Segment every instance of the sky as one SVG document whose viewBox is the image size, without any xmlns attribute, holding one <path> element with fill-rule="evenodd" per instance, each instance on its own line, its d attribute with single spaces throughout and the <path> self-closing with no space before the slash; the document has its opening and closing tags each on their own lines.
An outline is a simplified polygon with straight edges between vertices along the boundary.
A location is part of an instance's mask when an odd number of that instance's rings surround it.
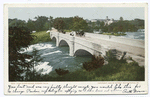
<svg viewBox="0 0 150 97">
<path fill-rule="evenodd" d="M 85 8 L 77 7 L 68 7 L 70 8 L 64 7 L 34 7 L 30 8 L 20 7 L 10 7 L 8 10 L 8 18 L 12 19 L 15 18 L 16 18 L 27 21 L 30 17 L 30 19 L 34 19 L 34 17 L 39 16 L 48 16 L 46 17 L 52 16 L 53 18 L 60 17 L 72 17 L 76 16 L 83 17 L 85 19 L 90 19 L 88 20 L 95 19 L 105 19 L 107 15 L 109 19 L 119 20 L 120 17 L 123 17 L 124 20 L 132 20 L 136 18 L 143 19 L 144 19 L 144 7 L 119 7 L 121 8 L 113 7 L 83 7 Z"/>
</svg>

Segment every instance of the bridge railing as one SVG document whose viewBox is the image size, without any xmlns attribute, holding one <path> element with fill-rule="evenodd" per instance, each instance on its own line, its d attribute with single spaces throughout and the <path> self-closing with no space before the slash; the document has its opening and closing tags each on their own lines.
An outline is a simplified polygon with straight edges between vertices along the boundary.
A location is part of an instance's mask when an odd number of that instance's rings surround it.
<svg viewBox="0 0 150 97">
<path fill-rule="evenodd" d="M 145 48 L 145 41 L 143 40 L 132 39 L 120 37 L 107 35 L 97 34 L 89 33 L 85 33 L 85 37 L 87 37 L 101 39 L 114 42 L 120 43 L 128 45 L 129 45 L 133 46 L 131 45 L 143 48 Z"/>
<path fill-rule="evenodd" d="M 70 35 L 68 34 L 59 33 L 59 36 L 62 37 L 70 37 Z"/>
<path fill-rule="evenodd" d="M 124 44 L 138 47 L 145 48 L 145 41 L 143 40 L 132 39 L 119 37 L 115 36 L 106 35 L 98 34 L 89 33 L 85 33 L 85 37 L 87 37 L 101 39 L 108 41 L 120 43 Z M 59 33 L 60 38 L 61 37 L 67 38 L 72 37 L 68 34 L 64 34 L 57 32 L 52 32 L 50 33 L 57 36 Z"/>
</svg>

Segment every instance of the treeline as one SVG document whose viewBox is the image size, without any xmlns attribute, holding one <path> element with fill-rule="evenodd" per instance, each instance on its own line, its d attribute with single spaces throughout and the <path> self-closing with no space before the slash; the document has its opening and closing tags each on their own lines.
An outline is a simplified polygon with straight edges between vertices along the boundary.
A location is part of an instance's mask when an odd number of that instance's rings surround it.
<svg viewBox="0 0 150 97">
<path fill-rule="evenodd" d="M 59 30 L 60 31 L 69 30 L 78 31 L 80 30 L 87 31 L 91 28 L 89 28 L 87 23 L 86 22 L 83 18 L 77 16 L 73 17 L 66 18 L 60 17 L 58 17 L 54 19 L 53 18 L 52 16 L 48 17 L 44 16 L 37 16 L 39 17 L 35 17 L 34 20 L 29 19 L 27 22 L 23 20 L 15 19 L 9 19 L 9 26 L 12 26 L 10 27 L 14 26 L 23 27 L 21 26 L 26 27 L 31 31 L 42 31 L 50 29 L 53 27 Z"/>
<path fill-rule="evenodd" d="M 98 21 L 94 22 L 88 21 L 90 22 L 88 22 L 81 17 L 77 16 L 71 17 L 58 17 L 54 19 L 53 18 L 52 16 L 48 17 L 44 16 L 38 16 L 34 18 L 34 20 L 29 19 L 27 22 L 23 20 L 13 19 L 9 19 L 9 26 L 19 26 L 19 27 L 23 26 L 27 27 L 30 31 L 42 31 L 50 29 L 53 27 L 57 29 L 61 32 L 65 30 L 73 31 L 77 31 L 76 32 L 81 30 L 87 32 L 99 31 L 101 29 L 102 32 L 135 32 L 139 29 L 144 29 L 144 20 L 140 19 L 128 20 L 123 20 L 123 18 L 120 18 L 120 20 L 114 22 L 109 25 L 105 24 L 103 20 L 103 22 Z"/>
<path fill-rule="evenodd" d="M 135 32 L 139 29 L 144 29 L 144 20 L 140 19 L 136 19 L 132 20 L 128 21 L 130 20 L 125 20 L 121 19 L 119 20 L 114 22 L 109 25 L 108 25 L 103 22 L 98 21 L 96 22 L 89 22 L 88 24 L 91 28 L 92 32 L 94 30 L 99 31 L 100 28 L 102 32 L 115 32 L 113 33 L 120 32 Z"/>
<path fill-rule="evenodd" d="M 74 17 L 65 18 L 59 17 L 54 19 L 54 23 L 53 24 L 54 28 L 59 29 L 57 30 L 61 32 L 65 30 L 76 31 L 77 32 L 83 30 L 81 31 L 86 31 L 87 33 L 90 29 L 87 22 L 81 17 L 76 16 Z"/>
<path fill-rule="evenodd" d="M 124 21 L 119 21 L 111 24 L 107 26 L 107 27 L 104 32 L 116 32 L 114 33 L 119 32 L 137 32 L 138 29 L 144 29 L 144 20 L 136 19 L 130 21 L 126 20 Z"/>
<path fill-rule="evenodd" d="M 22 27 L 26 27 L 31 31 L 39 31 L 48 30 L 51 26 L 52 28 L 53 17 L 49 16 L 51 17 L 41 16 L 37 16 L 39 17 L 35 17 L 34 20 L 29 19 L 27 22 L 23 20 L 15 19 L 9 19 L 9 26 L 13 27 L 11 26 L 15 27 L 14 26 L 20 27 L 24 26 Z"/>
</svg>

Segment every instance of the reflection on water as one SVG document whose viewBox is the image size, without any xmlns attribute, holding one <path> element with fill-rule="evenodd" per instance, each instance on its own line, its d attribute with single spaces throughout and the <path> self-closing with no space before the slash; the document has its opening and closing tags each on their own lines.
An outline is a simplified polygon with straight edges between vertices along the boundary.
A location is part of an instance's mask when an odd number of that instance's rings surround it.
<svg viewBox="0 0 150 97">
<path fill-rule="evenodd" d="M 28 49 L 23 52 L 26 53 L 31 54 L 33 50 L 33 47 L 37 49 L 38 51 L 39 49 L 39 53 L 43 59 L 43 62 L 40 62 L 40 65 L 36 66 L 35 69 L 42 74 L 47 74 L 49 73 L 53 75 L 53 76 L 56 75 L 55 70 L 55 69 L 59 69 L 60 68 L 69 70 L 69 72 L 75 71 L 76 70 L 82 68 L 82 63 L 88 61 L 92 60 L 91 59 L 90 57 L 75 57 L 69 56 L 69 47 L 56 47 L 55 43 L 53 42 L 45 42 L 47 43 L 42 43 L 38 44 L 30 45 Z"/>
</svg>

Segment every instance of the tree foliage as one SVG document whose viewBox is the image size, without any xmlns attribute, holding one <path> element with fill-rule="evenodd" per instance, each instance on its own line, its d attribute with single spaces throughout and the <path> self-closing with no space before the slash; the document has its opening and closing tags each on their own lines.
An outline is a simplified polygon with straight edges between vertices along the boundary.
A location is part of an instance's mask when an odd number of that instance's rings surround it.
<svg viewBox="0 0 150 97">
<path fill-rule="evenodd" d="M 29 47 L 28 46 L 33 39 L 31 35 L 30 36 L 30 31 L 25 27 L 13 27 L 9 26 L 9 81 L 23 80 L 22 79 L 21 75 L 25 70 L 24 68 L 28 67 L 30 65 L 26 59 L 28 59 L 32 56 L 28 56 L 30 55 L 20 53 L 21 49 L 22 50 L 21 48 Z"/>
<path fill-rule="evenodd" d="M 55 28 L 60 32 L 64 31 L 65 27 L 65 23 L 63 19 L 61 18 L 56 18 L 54 21 L 53 25 L 54 27 Z"/>
<path fill-rule="evenodd" d="M 9 19 L 9 27 L 17 27 L 15 26 L 20 27 L 27 27 L 26 21 L 22 20 L 19 20 L 15 18 L 16 19 Z"/>
<path fill-rule="evenodd" d="M 48 21 L 48 17 L 44 16 L 39 16 L 34 18 L 36 19 L 35 23 L 36 27 L 36 31 L 41 31 L 46 30 L 44 28 L 44 24 Z"/>
<path fill-rule="evenodd" d="M 37 49 L 35 48 L 34 47 L 31 55 L 32 56 L 29 62 L 30 63 L 30 67 L 28 69 L 26 73 L 26 80 L 35 80 L 35 76 L 37 73 L 36 69 L 35 71 L 35 66 L 40 65 L 40 63 L 43 59 L 42 57 L 41 59 L 41 54 L 39 54 Z"/>
<path fill-rule="evenodd" d="M 129 22 L 134 25 L 139 29 L 144 29 L 144 20 L 140 19 L 135 19 Z"/>
<path fill-rule="evenodd" d="M 52 16 L 50 16 L 49 19 L 48 24 L 49 22 L 49 30 L 50 28 L 50 31 L 53 26 L 53 24 L 54 20 Z"/>
<path fill-rule="evenodd" d="M 35 21 L 34 21 L 30 19 L 29 19 L 27 23 L 27 26 L 30 31 L 36 31 L 36 28 Z"/>
<path fill-rule="evenodd" d="M 84 19 L 80 17 L 76 16 L 73 18 L 73 23 L 72 30 L 78 32 L 81 30 L 83 31 L 87 31 L 86 30 L 88 27 L 88 25 Z"/>
<path fill-rule="evenodd" d="M 109 25 L 108 26 L 108 32 L 135 32 L 139 29 L 134 25 L 132 24 L 128 21 L 120 21 L 113 23 Z"/>
<path fill-rule="evenodd" d="M 60 32 L 64 30 L 72 30 L 77 31 L 82 30 L 88 32 L 93 32 L 94 30 L 99 31 L 99 29 L 104 32 L 124 32 L 128 31 L 133 32 L 138 30 L 136 29 L 144 29 L 144 20 L 140 19 L 128 20 L 123 20 L 123 16 L 122 18 L 121 16 L 118 22 L 115 22 L 109 25 L 104 25 L 106 24 L 102 21 L 97 20 L 97 22 L 90 22 L 92 21 L 86 22 L 83 18 L 78 16 L 72 17 L 58 17 L 54 19 L 53 18 L 52 16 L 47 17 L 45 16 L 37 16 L 34 21 L 30 19 L 27 22 L 22 20 L 13 19 L 9 19 L 9 25 L 14 26 L 22 27 L 22 26 L 26 27 L 27 26 L 30 31 L 42 31 L 50 29 L 55 26 L 55 28 L 59 30 Z"/>
<path fill-rule="evenodd" d="M 123 17 L 120 17 L 120 21 L 123 21 Z"/>
<path fill-rule="evenodd" d="M 38 16 L 34 18 L 36 20 L 33 20 L 29 19 L 27 23 L 27 27 L 28 27 L 30 31 L 42 31 L 50 29 L 53 27 L 53 22 L 54 20 L 52 16 L 48 17 L 44 16 Z"/>
<path fill-rule="evenodd" d="M 66 30 L 72 30 L 77 32 L 81 30 L 84 31 L 88 31 L 89 27 L 88 29 L 88 24 L 86 22 L 83 18 L 76 16 L 75 17 L 63 18 L 61 17 L 55 18 L 53 24 L 54 28 L 55 28 L 61 32 L 61 31 Z"/>
<path fill-rule="evenodd" d="M 44 25 L 43 29 L 46 30 L 51 29 L 49 21 L 48 23 L 47 21 Z"/>
</svg>

